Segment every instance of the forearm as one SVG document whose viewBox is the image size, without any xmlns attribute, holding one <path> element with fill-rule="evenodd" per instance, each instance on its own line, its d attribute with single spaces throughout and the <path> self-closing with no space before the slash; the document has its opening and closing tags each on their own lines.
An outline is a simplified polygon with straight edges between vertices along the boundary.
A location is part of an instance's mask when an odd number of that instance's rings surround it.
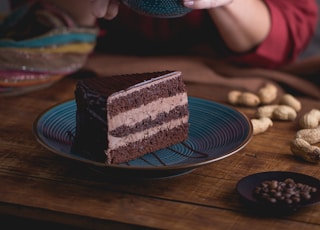
<svg viewBox="0 0 320 230">
<path fill-rule="evenodd" d="M 269 11 L 263 0 L 234 0 L 233 2 L 227 5 L 215 8 L 212 8 L 208 10 L 221 35 L 226 44 L 232 51 L 237 52 L 244 52 L 248 51 L 261 43 L 265 39 L 268 34 L 270 30 L 271 24 L 271 20 L 270 16 Z"/>
</svg>

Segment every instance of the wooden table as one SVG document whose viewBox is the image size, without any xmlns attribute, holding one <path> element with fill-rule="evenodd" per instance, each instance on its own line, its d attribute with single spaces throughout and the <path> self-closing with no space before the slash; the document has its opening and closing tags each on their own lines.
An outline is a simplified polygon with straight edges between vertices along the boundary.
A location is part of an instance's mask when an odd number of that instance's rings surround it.
<svg viewBox="0 0 320 230">
<path fill-rule="evenodd" d="M 320 204 L 305 208 L 291 215 L 279 216 L 267 216 L 259 214 L 243 203 L 235 189 L 238 181 L 249 174 L 266 171 L 282 170 L 297 172 L 320 178 L 320 165 L 311 164 L 298 160 L 291 155 L 289 144 L 298 128 L 297 121 L 289 122 L 274 122 L 274 126 L 265 133 L 253 137 L 250 143 L 238 153 L 224 159 L 196 169 L 188 174 L 168 179 L 125 182 L 110 180 L 101 177 L 83 165 L 50 152 L 37 142 L 32 131 L 32 125 L 37 116 L 49 107 L 73 97 L 76 79 L 69 77 L 60 81 L 49 88 L 20 96 L 0 98 L 0 203 L 1 223 L 7 223 L 14 227 L 20 221 L 25 226 L 50 226 L 86 228 L 95 229 L 99 228 L 132 229 L 154 228 L 171 229 L 320 229 Z M 226 88 L 191 82 L 188 86 L 189 95 L 212 100 L 226 104 Z M 298 116 L 312 108 L 320 108 L 319 101 L 306 98 L 299 98 L 303 104 L 303 109 Z M 236 107 L 250 117 L 254 114 L 255 109 Z"/>
</svg>

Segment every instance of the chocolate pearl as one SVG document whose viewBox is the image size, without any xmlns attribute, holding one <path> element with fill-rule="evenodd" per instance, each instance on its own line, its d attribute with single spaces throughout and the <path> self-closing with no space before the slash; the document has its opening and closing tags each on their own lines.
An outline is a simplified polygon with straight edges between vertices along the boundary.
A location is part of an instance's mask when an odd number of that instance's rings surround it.
<svg viewBox="0 0 320 230">
<path fill-rule="evenodd" d="M 281 192 L 284 191 L 283 185 L 282 187 L 280 184 L 277 188 L 277 191 Z"/>
<path fill-rule="evenodd" d="M 293 188 L 294 186 L 294 184 L 292 183 L 287 183 L 286 186 L 288 188 Z"/>
<path fill-rule="evenodd" d="M 287 200 L 288 199 L 291 197 L 291 194 L 287 193 L 285 193 L 284 196 Z"/>
<path fill-rule="evenodd" d="M 296 183 L 292 178 L 288 178 L 283 181 L 272 180 L 270 181 L 263 181 L 260 185 L 255 188 L 254 192 L 257 197 L 265 200 L 270 203 L 283 202 L 289 205 L 293 203 L 299 203 L 302 199 L 306 200 L 311 199 L 311 193 L 317 192 L 317 188 L 311 186 L 306 184 L 300 183 Z"/>
<path fill-rule="evenodd" d="M 311 197 L 311 196 L 309 192 L 305 192 L 301 193 L 302 198 L 306 200 L 310 199 Z"/>
<path fill-rule="evenodd" d="M 292 178 L 288 178 L 283 181 L 288 184 L 289 183 L 295 183 L 293 179 Z"/>
<path fill-rule="evenodd" d="M 261 187 L 256 187 L 255 189 L 255 193 L 258 194 L 262 191 Z"/>
<path fill-rule="evenodd" d="M 296 196 L 293 196 L 292 199 L 293 202 L 298 203 L 300 202 L 300 197 Z"/>
<path fill-rule="evenodd" d="M 272 189 L 276 189 L 278 186 L 278 181 L 274 180 L 272 180 L 270 184 L 270 188 Z"/>
<path fill-rule="evenodd" d="M 286 193 L 288 194 L 292 194 L 291 195 L 295 193 L 295 192 L 294 188 L 288 188 L 287 190 L 286 188 Z"/>
<path fill-rule="evenodd" d="M 300 199 L 301 193 L 298 191 L 297 190 L 294 196 L 297 197 L 299 197 Z"/>
<path fill-rule="evenodd" d="M 300 189 L 303 185 L 302 183 L 297 183 L 297 185 Z"/>
<path fill-rule="evenodd" d="M 280 183 L 279 181 L 279 185 L 282 187 L 285 187 L 286 185 L 286 183 L 282 181 Z"/>
<path fill-rule="evenodd" d="M 272 197 L 268 199 L 270 201 L 268 202 L 275 203 L 277 202 L 277 199 L 276 199 Z"/>
<path fill-rule="evenodd" d="M 274 198 L 275 196 L 277 199 L 281 199 L 279 198 L 283 197 L 281 192 L 277 192 L 274 194 Z"/>
<path fill-rule="evenodd" d="M 274 194 L 278 191 L 275 189 L 270 189 L 269 193 Z"/>
<path fill-rule="evenodd" d="M 293 203 L 291 199 L 287 199 L 284 201 L 288 204 L 292 204 Z"/>
<path fill-rule="evenodd" d="M 310 189 L 311 188 L 307 185 L 302 185 L 301 187 L 301 191 L 309 191 Z"/>
<path fill-rule="evenodd" d="M 262 193 L 262 198 L 267 199 L 271 196 L 267 193 Z"/>
</svg>

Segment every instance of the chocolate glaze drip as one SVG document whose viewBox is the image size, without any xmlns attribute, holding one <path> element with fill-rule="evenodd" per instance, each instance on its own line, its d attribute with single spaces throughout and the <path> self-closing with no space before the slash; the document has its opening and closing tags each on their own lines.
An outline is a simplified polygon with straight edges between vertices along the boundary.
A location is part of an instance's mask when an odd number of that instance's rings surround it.
<svg viewBox="0 0 320 230">
<path fill-rule="evenodd" d="M 156 153 L 152 152 L 153 153 L 149 153 L 151 154 L 159 161 L 161 165 L 165 166 L 166 165 L 160 158 Z M 140 159 L 148 164 L 152 166 L 157 166 L 151 163 L 151 162 L 147 160 L 142 156 L 143 157 L 138 158 Z M 126 165 L 130 166 L 129 162 L 126 162 Z"/>
<path fill-rule="evenodd" d="M 167 149 L 186 158 L 192 159 L 191 158 L 195 159 L 200 158 L 205 158 L 209 156 L 209 154 L 204 152 L 201 152 L 192 148 L 192 147 L 188 145 L 184 142 L 179 143 L 181 144 L 188 149 L 194 152 L 195 153 L 200 154 L 196 156 L 190 156 L 188 155 L 173 149 L 169 147 L 165 148 Z M 161 165 L 166 166 L 167 166 L 167 164 L 161 160 L 161 158 L 155 153 L 153 152 L 149 154 L 151 154 L 159 161 Z M 138 158 L 140 159 L 149 164 L 149 165 L 153 165 L 152 163 L 148 161 L 142 156 L 142 157 Z M 128 162 L 127 161 L 126 165 L 130 166 L 130 163 Z"/>
<path fill-rule="evenodd" d="M 170 150 L 175 152 L 176 153 L 180 154 L 182 156 L 190 158 L 205 158 L 209 156 L 209 154 L 207 153 L 201 152 L 197 150 L 192 148 L 192 147 L 188 145 L 184 142 L 181 142 L 182 145 L 188 149 L 194 152 L 199 154 L 199 156 L 193 156 L 195 157 L 188 156 L 184 154 L 179 152 L 172 149 L 168 147 L 168 149 L 170 149 Z"/>
</svg>

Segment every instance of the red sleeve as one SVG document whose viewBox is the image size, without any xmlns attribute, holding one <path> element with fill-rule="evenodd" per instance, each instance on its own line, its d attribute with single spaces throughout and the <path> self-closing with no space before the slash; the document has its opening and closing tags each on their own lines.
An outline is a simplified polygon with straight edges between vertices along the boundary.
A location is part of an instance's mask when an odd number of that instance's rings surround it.
<svg viewBox="0 0 320 230">
<path fill-rule="evenodd" d="M 305 49 L 315 32 L 317 22 L 318 10 L 317 3 L 313 0 L 264 0 L 270 11 L 272 23 L 270 32 L 266 39 L 255 49 L 252 52 L 232 58 L 232 60 L 242 64 L 268 68 L 275 68 L 295 60 L 300 53 Z"/>
</svg>

